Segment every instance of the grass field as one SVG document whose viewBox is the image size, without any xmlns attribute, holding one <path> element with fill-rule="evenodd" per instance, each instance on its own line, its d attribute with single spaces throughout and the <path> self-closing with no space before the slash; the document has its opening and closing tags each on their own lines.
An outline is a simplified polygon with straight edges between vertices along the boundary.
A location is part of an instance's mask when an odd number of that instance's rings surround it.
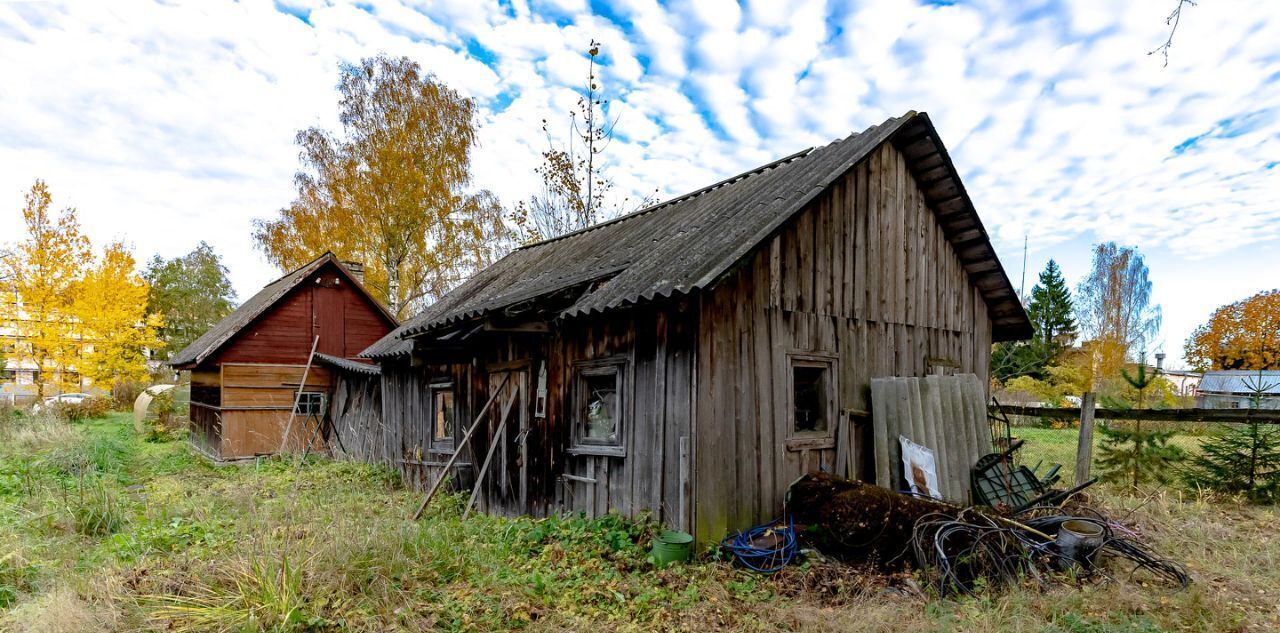
<svg viewBox="0 0 1280 633">
<path fill-rule="evenodd" d="M 1025 444 L 1019 455 L 1021 462 L 1030 468 L 1035 468 L 1039 462 L 1038 474 L 1044 475 L 1055 464 L 1062 465 L 1060 472 L 1063 484 L 1070 485 L 1074 478 L 1076 456 L 1079 438 L 1078 428 L 1065 428 L 1059 429 L 1025 426 L 1013 427 L 1013 437 L 1025 440 Z M 1200 446 L 1206 436 L 1202 431 L 1195 433 L 1177 433 L 1169 440 L 1169 444 L 1180 449 L 1189 457 L 1200 454 Z M 1099 453 L 1099 445 L 1102 440 L 1101 431 L 1095 431 L 1093 456 L 1097 460 Z"/>
<path fill-rule="evenodd" d="M 1098 501 L 1142 534 L 1157 550 L 1186 562 L 1197 582 L 1180 593 L 1129 581 L 1086 587 L 1023 588 L 948 601 L 911 588 L 915 583 L 861 575 L 844 566 L 813 561 L 765 578 L 710 560 L 655 571 L 643 553 L 651 526 L 619 520 L 460 518 L 458 498 L 435 504 L 420 523 L 405 520 L 420 494 L 402 488 L 394 474 L 381 468 L 317 460 L 297 471 L 285 460 L 216 468 L 192 456 L 181 440 L 155 444 L 135 438 L 126 414 L 83 424 L 0 420 L 0 631 L 133 631 L 544 630 L 1081 631 L 1259 631 L 1280 629 L 1280 539 L 1275 539 L 1276 509 L 1166 495 L 1109 497 Z"/>
</svg>

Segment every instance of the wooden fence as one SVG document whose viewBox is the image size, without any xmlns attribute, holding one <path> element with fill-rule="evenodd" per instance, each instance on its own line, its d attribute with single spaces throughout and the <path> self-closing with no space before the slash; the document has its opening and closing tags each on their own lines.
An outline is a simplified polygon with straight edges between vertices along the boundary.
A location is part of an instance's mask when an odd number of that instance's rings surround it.
<svg viewBox="0 0 1280 633">
<path fill-rule="evenodd" d="M 1097 419 L 1114 420 L 1164 421 L 1185 422 L 1227 422 L 1232 423 L 1255 422 L 1280 424 L 1280 410 L 1272 409 L 1206 409 L 1196 408 L 1174 409 L 1131 409 L 1127 410 L 1100 408 L 1093 408 L 1093 417 Z M 1061 408 L 1047 407 L 1035 407 L 1012 405 L 990 405 L 991 414 L 1000 414 L 1033 417 L 1060 420 L 1079 420 L 1081 416 L 1081 408 L 1065 407 Z"/>
</svg>

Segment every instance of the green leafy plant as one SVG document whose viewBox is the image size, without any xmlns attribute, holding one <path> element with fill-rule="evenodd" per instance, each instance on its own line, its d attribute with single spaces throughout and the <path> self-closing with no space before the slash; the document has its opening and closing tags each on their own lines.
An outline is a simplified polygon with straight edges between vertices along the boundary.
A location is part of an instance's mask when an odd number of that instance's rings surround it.
<svg viewBox="0 0 1280 633">
<path fill-rule="evenodd" d="M 103 536 L 115 533 L 122 527 L 125 521 L 124 513 L 111 492 L 99 482 L 94 481 L 80 485 L 77 495 L 68 501 L 68 509 L 71 515 L 73 526 L 76 532 L 88 536 Z"/>
<path fill-rule="evenodd" d="M 50 406 L 51 410 L 61 417 L 69 421 L 78 422 L 86 420 L 104 418 L 111 410 L 112 402 L 109 398 L 89 397 L 77 403 L 71 402 L 58 402 Z"/>
</svg>

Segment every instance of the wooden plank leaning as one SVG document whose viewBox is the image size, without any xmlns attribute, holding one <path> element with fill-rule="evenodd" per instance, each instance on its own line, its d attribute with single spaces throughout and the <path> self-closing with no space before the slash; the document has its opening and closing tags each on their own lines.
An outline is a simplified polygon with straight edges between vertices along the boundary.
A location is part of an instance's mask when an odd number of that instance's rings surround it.
<svg viewBox="0 0 1280 633">
<path fill-rule="evenodd" d="M 276 452 L 280 453 L 284 452 L 286 446 L 289 438 L 301 396 L 305 388 L 310 368 L 314 359 L 319 339 L 318 335 L 314 337 L 312 347 L 298 388 L 281 441 L 280 446 Z"/>
<path fill-rule="evenodd" d="M 505 430 L 513 405 L 519 398 L 522 385 L 517 384 L 516 389 L 511 396 L 503 405 L 500 421 L 491 439 L 489 449 L 477 477 L 463 515 L 464 521 L 468 516 L 474 505 L 482 487 L 489 466 L 504 435 Z"/>
<path fill-rule="evenodd" d="M 440 473 L 417 510 L 412 516 L 412 520 L 417 521 L 425 510 L 430 501 L 441 486 L 464 449 L 468 444 L 474 432 L 483 420 L 489 409 L 498 398 L 511 374 L 507 372 L 493 390 L 493 394 L 486 403 L 474 420 L 450 458 L 442 468 Z"/>
</svg>

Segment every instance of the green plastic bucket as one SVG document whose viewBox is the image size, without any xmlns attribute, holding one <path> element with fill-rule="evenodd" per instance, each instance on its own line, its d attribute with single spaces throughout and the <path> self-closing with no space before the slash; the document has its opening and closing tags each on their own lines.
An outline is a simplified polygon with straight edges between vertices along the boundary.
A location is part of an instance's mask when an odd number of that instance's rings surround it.
<svg viewBox="0 0 1280 633">
<path fill-rule="evenodd" d="M 655 536 L 651 551 L 651 555 L 656 565 L 663 568 L 671 562 L 681 562 L 689 560 L 692 552 L 693 536 L 687 533 L 677 531 L 665 530 Z"/>
</svg>

